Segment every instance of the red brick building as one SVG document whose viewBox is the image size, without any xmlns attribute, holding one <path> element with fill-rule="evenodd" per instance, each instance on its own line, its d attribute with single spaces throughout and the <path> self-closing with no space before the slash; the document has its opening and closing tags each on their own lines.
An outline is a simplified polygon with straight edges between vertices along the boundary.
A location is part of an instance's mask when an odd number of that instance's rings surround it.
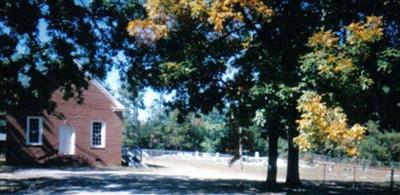
<svg viewBox="0 0 400 195">
<path fill-rule="evenodd" d="M 64 117 L 60 118 L 53 114 L 48 114 L 42 111 L 32 110 L 29 105 L 22 109 L 7 111 L 7 123 L 6 160 L 8 164 L 19 165 L 64 165 L 119 166 L 121 163 L 121 151 L 123 124 L 122 117 L 122 113 L 124 106 L 115 99 L 101 84 L 92 79 L 87 90 L 83 92 L 84 104 L 79 104 L 74 100 L 65 101 L 62 97 L 60 90 L 53 91 L 52 98 L 57 104 L 56 112 L 62 113 Z"/>
</svg>

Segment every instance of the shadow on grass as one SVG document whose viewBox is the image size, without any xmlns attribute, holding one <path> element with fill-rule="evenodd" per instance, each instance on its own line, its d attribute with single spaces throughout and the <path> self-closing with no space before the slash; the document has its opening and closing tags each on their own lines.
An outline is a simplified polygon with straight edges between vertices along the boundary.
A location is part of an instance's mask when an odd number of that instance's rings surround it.
<svg viewBox="0 0 400 195">
<path fill-rule="evenodd" d="M 6 193 L 29 194 L 35 193 L 42 194 L 88 193 L 89 194 L 97 192 L 101 192 L 111 194 L 121 192 L 132 194 L 171 194 L 176 193 L 180 194 L 207 193 L 217 194 L 224 193 L 243 193 L 247 194 L 271 192 L 275 192 L 285 194 L 377 194 L 399 194 L 399 189 L 396 191 L 389 191 L 385 188 L 369 183 L 364 183 L 354 187 L 348 182 L 331 182 L 323 184 L 315 181 L 304 181 L 302 186 L 295 189 L 291 188 L 287 188 L 282 184 L 278 184 L 273 190 L 264 188 L 264 182 L 258 181 L 236 180 L 202 180 L 183 177 L 137 174 L 133 175 L 97 174 L 93 176 L 69 176 L 62 179 L 57 179 L 45 177 L 31 179 L 15 180 L 0 179 L 0 186 L 4 185 L 0 192 Z M 11 186 L 7 189 L 7 185 Z"/>
<path fill-rule="evenodd" d="M 18 180 L 8 180 L 0 179 L 0 183 L 19 183 L 20 188 L 10 188 L 9 192 L 24 194 L 30 194 L 34 192 L 53 194 L 76 193 L 82 192 L 89 193 L 102 192 L 111 194 L 115 192 L 125 192 L 133 194 L 147 194 L 151 193 L 160 194 L 183 193 L 187 194 L 198 193 L 235 193 L 239 192 L 244 193 L 255 193 L 260 192 L 258 189 L 252 186 L 258 186 L 262 183 L 236 180 L 199 180 L 180 177 L 145 175 L 118 175 L 100 174 L 93 177 L 74 176 L 63 179 L 57 179 L 44 177 L 31 179 Z M 18 191 L 11 191 L 16 189 Z"/>
<path fill-rule="evenodd" d="M 159 165 L 153 164 L 146 164 L 147 167 L 152 168 L 165 168 L 167 167 Z"/>
</svg>

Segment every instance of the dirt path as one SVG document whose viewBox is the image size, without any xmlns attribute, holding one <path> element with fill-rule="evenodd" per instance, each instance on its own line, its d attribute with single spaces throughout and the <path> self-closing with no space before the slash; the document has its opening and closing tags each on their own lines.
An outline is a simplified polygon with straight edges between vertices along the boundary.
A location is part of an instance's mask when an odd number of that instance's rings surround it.
<svg viewBox="0 0 400 195">
<path fill-rule="evenodd" d="M 0 169 L 0 193 L 17 194 L 110 194 L 222 194 L 242 193 L 246 194 L 261 193 L 265 191 L 264 186 L 264 182 L 266 175 L 266 166 L 261 163 L 243 163 L 243 170 L 239 163 L 237 163 L 230 167 L 224 162 L 196 159 L 181 159 L 164 157 L 158 158 L 145 159 L 145 163 L 149 165 L 147 168 L 128 168 L 120 167 L 111 169 L 75 168 L 64 168 L 42 169 L 25 168 L 21 169 Z M 314 194 L 340 193 L 363 194 L 386 193 L 387 188 L 373 188 L 377 185 L 372 182 L 372 188 L 359 187 L 355 188 L 352 187 L 352 182 L 334 183 L 321 185 L 320 182 L 310 182 L 300 189 L 288 189 L 280 185 L 278 191 L 272 194 L 303 194 L 307 192 Z M 303 167 L 302 169 L 305 174 L 310 174 L 317 172 L 318 167 Z M 278 180 L 283 181 L 285 174 L 285 167 L 279 167 L 278 173 Z M 319 172 L 315 175 L 319 178 Z"/>
<path fill-rule="evenodd" d="M 158 166 L 164 167 L 166 168 L 161 171 L 157 173 L 161 174 L 172 175 L 177 175 L 186 176 L 191 178 L 206 179 L 235 179 L 242 180 L 261 181 L 265 181 L 266 177 L 266 167 L 261 164 L 254 164 L 243 163 L 242 166 L 238 162 L 230 166 L 226 163 L 217 163 L 212 161 L 199 159 L 181 159 L 159 158 L 152 158 L 150 159 L 146 159 L 145 163 Z M 283 177 L 279 177 L 279 181 L 283 181 Z"/>
<path fill-rule="evenodd" d="M 262 182 L 230 179 L 221 180 L 204 177 L 197 178 L 199 174 L 191 174 L 194 170 L 188 167 L 177 171 L 175 168 L 159 165 L 155 167 L 135 169 L 129 168 L 120 168 L 103 170 L 93 169 L 22 169 L 6 173 L 0 173 L 0 185 L 3 189 L 2 191 L 0 186 L 0 192 L 16 194 L 167 194 L 176 193 L 180 194 L 227 193 L 257 193 Z M 9 186 L 8 190 L 5 188 Z"/>
</svg>

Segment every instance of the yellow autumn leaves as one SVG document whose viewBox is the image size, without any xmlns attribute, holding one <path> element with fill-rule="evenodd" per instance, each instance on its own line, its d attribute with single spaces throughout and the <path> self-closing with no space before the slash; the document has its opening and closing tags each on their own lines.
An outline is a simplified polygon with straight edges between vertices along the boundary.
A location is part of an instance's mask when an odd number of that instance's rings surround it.
<svg viewBox="0 0 400 195">
<path fill-rule="evenodd" d="M 373 42 L 378 40 L 382 37 L 383 33 L 382 22 L 382 17 L 372 16 L 368 16 L 365 22 L 352 23 L 345 27 L 348 33 L 346 39 L 346 43 L 353 44 L 359 42 Z M 308 39 L 308 45 L 313 48 L 317 48 L 319 49 L 324 48 L 331 49 L 339 47 L 338 41 L 339 37 L 330 30 L 325 31 L 324 29 L 316 33 Z"/>
<path fill-rule="evenodd" d="M 221 32 L 224 28 L 224 23 L 228 20 L 232 19 L 238 21 L 243 21 L 244 17 L 245 10 L 251 11 L 257 15 L 267 19 L 272 16 L 272 10 L 260 0 L 222 0 L 218 1 L 215 1 L 211 4 L 210 9 L 207 10 L 208 14 L 208 21 L 214 25 L 214 31 Z"/>
<path fill-rule="evenodd" d="M 253 13 L 252 17 L 261 17 L 267 21 L 272 14 L 272 10 L 260 0 L 217 0 L 213 1 L 203 0 L 148 0 L 146 4 L 146 9 L 148 17 L 144 19 L 133 20 L 128 23 L 127 30 L 129 35 L 136 37 L 139 42 L 147 44 L 151 43 L 163 37 L 167 36 L 169 31 L 174 28 L 175 19 L 178 18 L 182 19 L 189 18 L 195 19 L 202 22 L 207 22 L 213 25 L 214 30 L 217 32 L 223 32 L 225 23 L 229 21 L 236 21 L 241 22 L 246 16 L 246 14 Z"/>
<path fill-rule="evenodd" d="M 135 36 L 139 43 L 148 44 L 152 43 L 155 40 L 157 40 L 167 35 L 168 31 L 168 30 L 167 26 L 163 25 L 157 24 L 151 20 L 134 20 L 129 22 L 127 27 L 129 35 L 131 36 Z"/>
<path fill-rule="evenodd" d="M 365 22 L 352 23 L 345 27 L 346 33 L 340 37 L 330 30 L 321 30 L 309 38 L 308 45 L 314 50 L 303 57 L 301 69 L 303 72 L 314 73 L 316 68 L 316 76 L 323 80 L 336 80 L 334 81 L 346 80 L 352 75 L 358 75 L 361 88 L 366 88 L 371 85 L 373 81 L 361 73 L 359 67 L 362 63 L 368 53 L 366 49 L 367 44 L 379 41 L 383 35 L 382 17 L 368 16 Z M 297 109 L 301 114 L 301 118 L 296 121 L 298 125 L 299 135 L 294 140 L 298 145 L 300 149 L 304 151 L 329 143 L 333 144 L 343 149 L 348 155 L 353 156 L 358 155 L 357 146 L 363 137 L 366 128 L 360 124 L 356 124 L 350 127 L 347 123 L 347 116 L 340 107 L 329 107 L 322 101 L 322 97 L 314 91 L 307 91 L 299 98 Z M 339 43 L 340 38 L 344 39 Z"/>
<path fill-rule="evenodd" d="M 329 49 L 334 47 L 338 47 L 338 42 L 339 38 L 337 36 L 333 34 L 331 30 L 326 31 L 322 30 L 310 37 L 308 41 L 308 45 L 313 48 L 327 48 Z"/>
<path fill-rule="evenodd" d="M 316 66 L 319 75 L 325 78 L 329 78 L 336 74 L 340 75 L 344 75 L 348 73 L 351 73 L 355 68 L 352 58 L 348 57 L 345 55 L 341 53 L 335 53 L 335 54 L 322 51 L 316 51 L 305 57 L 311 58 L 315 63 L 312 64 Z"/>
<path fill-rule="evenodd" d="M 347 30 L 351 33 L 350 34 L 347 40 L 350 44 L 354 44 L 360 42 L 373 42 L 379 40 L 383 35 L 382 21 L 382 17 L 370 16 L 368 16 L 366 22 L 364 23 L 353 23 L 347 26 Z"/>
<path fill-rule="evenodd" d="M 339 37 L 330 30 L 325 31 L 323 29 L 309 38 L 308 42 L 308 46 L 312 48 L 314 51 L 304 57 L 310 59 L 317 68 L 320 75 L 326 78 L 331 77 L 334 73 L 343 74 L 347 74 L 352 72 L 356 68 L 354 64 L 354 55 L 347 52 L 350 50 L 357 50 L 360 45 L 358 44 L 368 43 L 372 43 L 379 40 L 383 36 L 382 17 L 368 16 L 366 22 L 363 22 L 352 23 L 344 28 L 348 31 L 347 32 L 345 41 L 341 44 L 339 44 Z"/>
<path fill-rule="evenodd" d="M 357 146 L 362 139 L 366 128 L 357 123 L 350 128 L 347 123 L 347 116 L 340 107 L 329 107 L 322 101 L 322 97 L 313 91 L 308 91 L 301 96 L 298 102 L 298 111 L 302 113 L 300 119 L 296 121 L 300 135 L 293 139 L 298 145 L 301 150 L 306 151 L 316 146 L 322 145 L 327 142 L 333 143 L 345 150 L 348 155 L 353 156 L 358 155 Z"/>
</svg>

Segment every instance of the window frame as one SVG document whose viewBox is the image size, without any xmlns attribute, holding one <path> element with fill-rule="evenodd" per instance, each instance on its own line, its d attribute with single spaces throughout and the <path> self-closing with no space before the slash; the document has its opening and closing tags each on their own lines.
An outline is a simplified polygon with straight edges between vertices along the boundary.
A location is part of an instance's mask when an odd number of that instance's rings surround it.
<svg viewBox="0 0 400 195">
<path fill-rule="evenodd" d="M 43 145 L 43 118 L 39 116 L 27 116 L 26 121 L 26 127 L 25 131 L 26 135 L 25 137 L 25 141 L 27 145 L 35 146 L 39 146 Z M 38 124 L 39 132 L 38 142 L 31 142 L 30 139 L 30 120 L 32 119 L 38 119 Z"/>
<path fill-rule="evenodd" d="M 90 138 L 90 144 L 91 148 L 100 149 L 104 149 L 106 145 L 106 123 L 104 121 L 98 120 L 93 120 L 91 121 Z M 94 145 L 93 142 L 93 124 L 96 123 L 100 123 L 102 124 L 101 131 L 101 144 L 99 145 Z"/>
</svg>

